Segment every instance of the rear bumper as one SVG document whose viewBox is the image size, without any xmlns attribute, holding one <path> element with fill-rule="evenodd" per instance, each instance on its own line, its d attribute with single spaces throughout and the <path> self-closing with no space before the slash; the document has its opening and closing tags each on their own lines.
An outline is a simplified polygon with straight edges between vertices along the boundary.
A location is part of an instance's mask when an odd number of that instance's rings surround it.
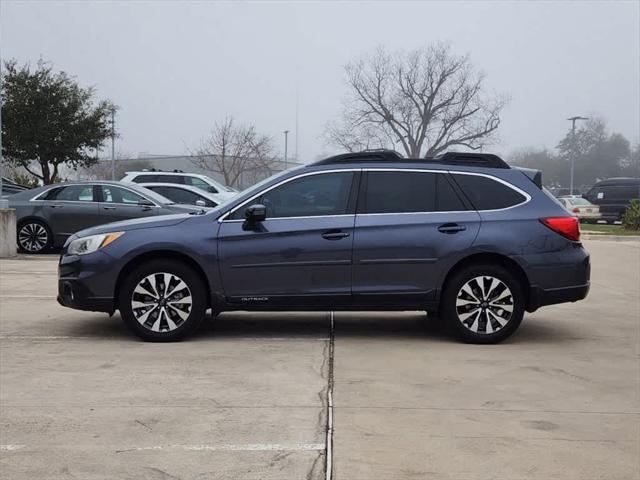
<svg viewBox="0 0 640 480">
<path fill-rule="evenodd" d="M 546 289 L 538 287 L 533 287 L 530 291 L 529 299 L 527 307 L 527 311 L 531 312 L 543 306 L 548 305 L 570 302 L 575 302 L 584 299 L 587 295 L 591 285 L 587 282 L 587 284 L 575 286 Z"/>
</svg>

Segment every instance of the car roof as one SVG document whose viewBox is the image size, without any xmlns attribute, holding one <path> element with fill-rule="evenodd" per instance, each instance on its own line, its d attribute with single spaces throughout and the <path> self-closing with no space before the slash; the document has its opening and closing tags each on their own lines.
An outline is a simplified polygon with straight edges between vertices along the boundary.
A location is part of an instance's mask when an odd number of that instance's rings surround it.
<svg viewBox="0 0 640 480">
<path fill-rule="evenodd" d="M 640 178 L 626 177 L 616 177 L 607 179 L 594 183 L 594 187 L 601 186 L 605 186 L 628 185 L 640 185 Z"/>
</svg>

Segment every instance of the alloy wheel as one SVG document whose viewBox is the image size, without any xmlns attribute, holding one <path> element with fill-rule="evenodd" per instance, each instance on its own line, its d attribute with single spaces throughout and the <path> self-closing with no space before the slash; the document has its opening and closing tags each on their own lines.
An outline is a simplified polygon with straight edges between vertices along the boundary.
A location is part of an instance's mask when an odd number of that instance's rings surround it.
<svg viewBox="0 0 640 480">
<path fill-rule="evenodd" d="M 514 299 L 511 291 L 504 282 L 492 276 L 478 276 L 463 284 L 456 297 L 456 312 L 459 320 L 465 328 L 476 334 L 493 334 L 505 327 L 511 319 L 514 307 Z"/>
<path fill-rule="evenodd" d="M 192 294 L 188 286 L 181 278 L 174 274 L 161 272 L 148 275 L 138 282 L 131 296 L 131 306 L 134 317 L 142 326 L 151 331 L 161 333 L 175 331 L 189 318 L 193 304 Z"/>
<path fill-rule="evenodd" d="M 21 247 L 28 252 L 35 253 L 42 251 L 47 245 L 49 241 L 49 235 L 45 227 L 38 223 L 27 223 L 20 228 L 18 235 L 18 241 Z"/>
</svg>

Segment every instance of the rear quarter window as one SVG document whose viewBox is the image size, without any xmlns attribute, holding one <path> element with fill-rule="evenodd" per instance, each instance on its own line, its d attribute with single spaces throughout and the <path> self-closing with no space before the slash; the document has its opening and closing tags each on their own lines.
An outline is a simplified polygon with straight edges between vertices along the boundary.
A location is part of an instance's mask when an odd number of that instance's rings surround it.
<svg viewBox="0 0 640 480">
<path fill-rule="evenodd" d="M 134 184 L 135 183 L 157 183 L 158 181 L 158 175 L 154 175 L 152 174 L 148 175 L 144 174 L 146 175 L 139 175 L 133 179 Z"/>
<path fill-rule="evenodd" d="M 505 184 L 494 179 L 484 176 L 469 174 L 453 174 L 455 180 L 477 210 L 492 210 L 508 208 L 522 203 L 526 201 L 526 197 L 519 192 Z"/>
</svg>

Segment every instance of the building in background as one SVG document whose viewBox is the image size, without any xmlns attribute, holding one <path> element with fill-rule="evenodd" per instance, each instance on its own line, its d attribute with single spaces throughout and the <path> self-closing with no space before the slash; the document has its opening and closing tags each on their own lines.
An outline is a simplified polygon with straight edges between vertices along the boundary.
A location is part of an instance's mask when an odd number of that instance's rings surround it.
<svg viewBox="0 0 640 480">
<path fill-rule="evenodd" d="M 119 180 L 129 171 L 149 170 L 153 169 L 167 171 L 180 170 L 184 172 L 204 174 L 224 184 L 228 183 L 219 168 L 213 169 L 206 169 L 199 166 L 202 162 L 193 161 L 198 157 L 187 155 L 175 156 L 142 155 L 136 158 L 122 159 L 115 159 L 115 179 Z M 238 177 L 233 187 L 237 189 L 242 190 L 278 172 L 301 165 L 290 160 L 285 163 L 282 159 L 269 160 L 268 162 L 249 159 L 242 161 L 242 168 L 236 167 L 233 177 L 238 172 Z M 80 169 L 76 171 L 70 170 L 64 173 L 63 177 L 70 180 L 93 179 L 111 179 L 112 171 L 112 164 L 110 159 L 103 159 L 97 164 L 88 168 Z M 219 165 L 218 158 L 212 158 L 211 165 Z"/>
</svg>

